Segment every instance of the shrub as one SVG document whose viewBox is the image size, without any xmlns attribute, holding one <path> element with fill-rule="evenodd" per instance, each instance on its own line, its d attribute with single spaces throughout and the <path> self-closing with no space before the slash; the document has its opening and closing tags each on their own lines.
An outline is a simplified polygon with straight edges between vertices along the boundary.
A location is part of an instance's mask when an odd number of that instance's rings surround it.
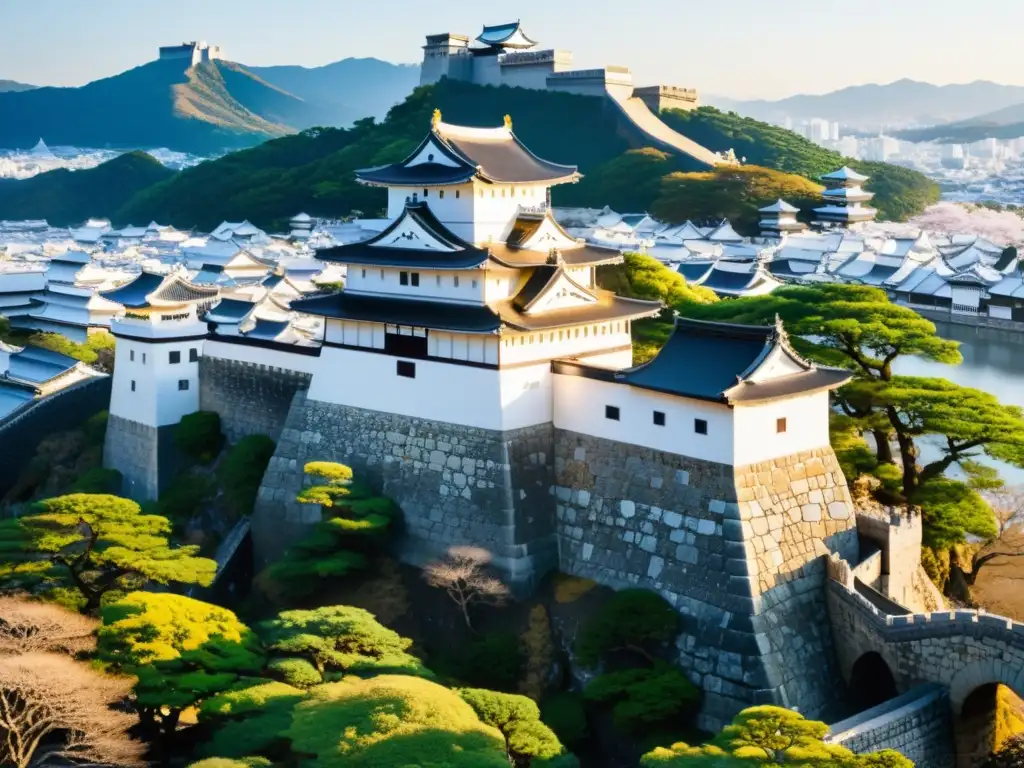
<svg viewBox="0 0 1024 768">
<path fill-rule="evenodd" d="M 193 471 L 186 471 L 177 476 L 162 492 L 159 499 L 155 504 L 154 512 L 170 520 L 176 532 L 180 533 L 189 522 L 202 511 L 205 505 L 212 499 L 216 492 L 215 481 L 208 475 Z"/>
<path fill-rule="evenodd" d="M 677 667 L 664 662 L 660 662 L 651 668 L 623 670 L 604 674 L 594 679 L 584 691 L 584 698 L 589 701 L 610 705 L 616 727 L 631 735 L 643 734 L 660 725 L 692 716 L 699 708 L 700 692 Z"/>
<path fill-rule="evenodd" d="M 524 677 L 520 684 L 520 691 L 534 700 L 539 701 L 546 689 L 554 658 L 554 649 L 551 636 L 551 629 L 546 609 L 543 605 L 536 605 L 531 609 L 528 626 L 520 638 L 520 648 L 523 660 Z"/>
<path fill-rule="evenodd" d="M 174 436 L 175 444 L 189 459 L 205 464 L 212 462 L 220 452 L 224 439 L 221 431 L 220 418 L 218 414 L 213 412 L 200 411 L 184 416 L 179 423 Z"/>
<path fill-rule="evenodd" d="M 574 692 L 563 692 L 546 697 L 541 703 L 540 707 L 542 719 L 557 735 L 561 742 L 572 748 L 583 742 L 588 737 L 588 724 L 582 695 Z"/>
<path fill-rule="evenodd" d="M 70 492 L 75 493 L 106 494 L 117 494 L 121 492 L 123 477 L 119 470 L 97 467 L 84 472 L 73 485 Z"/>
<path fill-rule="evenodd" d="M 565 754 L 565 750 L 553 731 L 540 720 L 540 712 L 535 702 L 527 697 L 480 689 L 458 689 L 458 693 L 473 709 L 481 721 L 498 729 L 505 737 L 508 751 L 517 764 L 523 761 L 535 759 L 548 760 Z"/>
<path fill-rule="evenodd" d="M 512 690 L 516 689 L 521 663 L 519 639 L 514 632 L 499 631 L 486 633 L 474 638 L 449 661 L 451 675 L 459 681 L 470 685 L 501 690 Z"/>
<path fill-rule="evenodd" d="M 274 660 L 269 663 L 268 668 L 272 673 L 278 676 L 287 684 L 297 688 L 307 688 L 322 682 L 322 676 L 309 660 L 297 658 L 283 658 Z"/>
<path fill-rule="evenodd" d="M 656 649 L 671 642 L 681 629 L 681 617 L 665 599 L 653 592 L 640 589 L 627 589 L 615 593 L 583 627 L 577 645 L 577 657 L 580 663 L 590 668 L 598 666 L 609 652 L 626 650 L 635 652 L 649 659 Z"/>
<path fill-rule="evenodd" d="M 265 435 L 252 435 L 242 439 L 227 452 L 219 467 L 222 488 L 227 502 L 234 513 L 239 516 L 251 514 L 265 470 L 275 450 L 275 442 Z"/>
</svg>

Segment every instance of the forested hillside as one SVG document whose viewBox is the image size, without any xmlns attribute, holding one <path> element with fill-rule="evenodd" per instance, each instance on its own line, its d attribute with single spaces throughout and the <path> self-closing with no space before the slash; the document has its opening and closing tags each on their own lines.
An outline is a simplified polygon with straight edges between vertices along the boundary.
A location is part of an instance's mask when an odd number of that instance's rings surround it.
<svg viewBox="0 0 1024 768">
<path fill-rule="evenodd" d="M 618 129 L 615 113 L 598 98 L 514 88 L 483 87 L 445 80 L 437 85 L 418 88 L 380 123 L 365 118 L 349 129 L 317 128 L 234 153 L 181 172 L 114 205 L 90 214 L 113 217 L 119 224 L 154 220 L 209 229 L 225 219 L 248 219 L 266 228 L 283 227 L 289 217 L 301 210 L 316 216 L 341 217 L 357 210 L 368 216 L 380 215 L 386 200 L 383 190 L 356 184 L 354 170 L 400 160 L 423 138 L 436 107 L 448 122 L 481 126 L 500 125 L 506 113 L 512 117 L 514 131 L 537 155 L 553 161 L 578 165 L 585 177 L 579 184 L 554 188 L 553 204 L 565 206 L 611 206 L 622 211 L 665 210 L 659 199 L 671 187 L 673 217 L 722 216 L 740 206 L 746 211 L 797 188 L 802 202 L 808 195 L 807 181 L 844 164 L 844 159 L 780 128 L 707 108 L 691 113 L 665 113 L 664 117 L 677 130 L 716 151 L 735 148 L 738 156 L 745 157 L 751 172 L 741 176 L 720 171 L 672 177 L 692 169 L 672 155 L 647 148 L 631 147 Z M 872 176 L 871 187 L 884 218 L 905 219 L 938 199 L 938 186 L 919 173 L 886 164 L 855 163 L 856 167 Z M 700 188 L 717 200 L 745 189 L 742 199 L 710 211 L 706 204 L 687 206 L 678 186 L 699 180 Z M 33 217 L 49 217 L 44 200 L 34 210 Z M 760 165 L 776 173 L 756 171 Z"/>
</svg>

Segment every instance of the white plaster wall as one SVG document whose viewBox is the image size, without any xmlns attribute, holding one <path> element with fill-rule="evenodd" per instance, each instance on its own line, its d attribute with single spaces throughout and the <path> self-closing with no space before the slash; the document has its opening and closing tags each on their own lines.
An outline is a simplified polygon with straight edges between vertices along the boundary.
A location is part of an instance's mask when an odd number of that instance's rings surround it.
<svg viewBox="0 0 1024 768">
<path fill-rule="evenodd" d="M 740 466 L 756 463 L 806 450 L 829 446 L 829 392 L 820 392 L 814 394 L 780 400 L 758 405 L 736 407 L 734 411 L 735 437 L 735 465 Z M 777 421 L 780 417 L 787 420 L 786 433 L 777 433 Z"/>
<path fill-rule="evenodd" d="M 526 366 L 500 371 L 501 400 L 504 429 L 511 430 L 551 422 L 553 415 L 553 378 L 550 363 L 546 362 L 533 366 Z"/>
<path fill-rule="evenodd" d="M 473 82 L 479 85 L 489 85 L 498 86 L 502 84 L 502 80 L 501 69 L 498 63 L 496 54 L 486 56 L 475 56 L 472 58 L 473 64 Z"/>
<path fill-rule="evenodd" d="M 333 348 L 324 348 L 309 389 L 309 398 L 313 400 L 482 428 L 498 430 L 502 428 L 501 392 L 498 370 L 419 360 L 409 360 L 416 365 L 416 378 L 406 378 L 396 375 L 398 358 L 383 354 Z"/>
<path fill-rule="evenodd" d="M 483 304 L 485 296 L 486 273 L 483 269 L 452 271 L 366 267 L 353 266 L 348 269 L 346 291 L 352 293 L 393 296 L 418 299 L 439 299 L 450 302 L 468 304 Z M 409 284 L 402 286 L 400 276 L 403 271 L 410 273 Z M 411 273 L 419 273 L 419 286 L 412 286 Z"/>
<path fill-rule="evenodd" d="M 631 348 L 613 352 L 588 355 L 582 359 L 588 365 L 614 370 L 621 370 L 631 367 L 633 363 L 633 353 Z"/>
<path fill-rule="evenodd" d="M 554 427 L 593 436 L 641 446 L 723 464 L 733 464 L 733 414 L 727 406 L 665 395 L 618 384 L 587 379 L 582 377 L 556 374 L 554 378 Z M 694 432 L 694 419 L 705 419 L 708 424 L 708 435 L 699 435 Z M 608 405 L 620 407 L 620 421 L 605 418 L 605 409 Z M 666 426 L 656 426 L 653 422 L 653 411 L 666 413 Z"/>
<path fill-rule="evenodd" d="M 1007 306 L 989 305 L 988 310 L 989 316 L 993 318 L 1011 320 L 1012 318 L 1012 308 Z"/>
<path fill-rule="evenodd" d="M 312 374 L 316 370 L 319 359 L 314 356 L 298 354 L 277 350 L 241 344 L 207 340 L 204 344 L 202 355 L 219 359 L 263 365 L 280 369 Z"/>
<path fill-rule="evenodd" d="M 488 303 L 513 297 L 526 281 L 521 278 L 522 272 L 488 269 L 487 274 L 484 299 Z"/>
<path fill-rule="evenodd" d="M 500 354 L 503 365 L 520 363 L 533 360 L 565 358 L 596 351 L 630 346 L 631 338 L 625 321 L 569 327 L 560 330 L 531 333 L 506 332 L 502 334 Z"/>
<path fill-rule="evenodd" d="M 456 360 L 492 364 L 498 364 L 498 339 L 490 335 L 449 333 L 431 330 L 428 334 L 428 354 L 437 357 L 450 358 Z"/>
<path fill-rule="evenodd" d="M 515 87 L 519 87 L 542 90 L 547 90 L 547 78 L 555 69 L 555 63 L 552 61 L 530 65 L 518 65 L 501 67 L 501 74 L 504 85 Z"/>
<path fill-rule="evenodd" d="M 118 337 L 116 341 L 115 358 L 115 371 L 113 376 L 110 414 L 136 422 L 157 427 L 178 423 L 183 416 L 197 411 L 199 407 L 199 390 L 198 361 L 191 363 L 189 349 L 196 349 L 200 357 L 204 350 L 204 339 L 179 342 L 146 343 Z M 169 354 L 173 351 L 180 352 L 181 363 L 173 364 L 169 363 Z M 188 380 L 189 390 L 179 391 L 178 380 Z M 131 388 L 131 381 L 135 381 L 135 392 Z"/>
<path fill-rule="evenodd" d="M 487 184 L 474 180 L 474 219 L 471 227 L 463 228 L 451 227 L 453 232 L 470 241 L 480 244 L 505 241 L 517 216 L 519 207 L 533 207 L 546 203 L 548 185 L 515 185 Z"/>
</svg>

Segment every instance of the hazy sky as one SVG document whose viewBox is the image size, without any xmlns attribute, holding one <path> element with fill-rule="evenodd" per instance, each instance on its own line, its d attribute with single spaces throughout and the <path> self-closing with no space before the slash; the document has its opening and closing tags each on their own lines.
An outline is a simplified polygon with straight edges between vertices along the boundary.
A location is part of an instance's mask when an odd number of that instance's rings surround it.
<svg viewBox="0 0 1024 768">
<path fill-rule="evenodd" d="M 202 38 L 221 45 L 229 59 L 250 65 L 293 64 L 316 66 L 347 57 L 373 56 L 396 62 L 419 62 L 424 34 L 449 31 L 477 35 L 481 26 L 521 18 L 526 31 L 544 46 L 572 50 L 577 67 L 619 64 L 631 67 L 639 84 L 665 83 L 697 87 L 704 92 L 747 98 L 776 98 L 796 93 L 820 93 L 853 84 L 909 78 L 944 83 L 984 79 L 1024 85 L 1024 70 L 1019 57 L 1019 35 L 1024 22 L 1024 0 L 693 0 L 485 0 L 127 0 L 0 0 L 0 78 L 47 85 L 75 85 L 123 71 L 156 57 L 157 46 Z"/>
</svg>

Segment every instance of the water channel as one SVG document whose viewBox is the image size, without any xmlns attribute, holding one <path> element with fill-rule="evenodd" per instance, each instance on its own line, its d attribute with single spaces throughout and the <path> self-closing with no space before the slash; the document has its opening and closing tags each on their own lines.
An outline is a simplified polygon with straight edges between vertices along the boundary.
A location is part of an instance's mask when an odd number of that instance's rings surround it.
<svg viewBox="0 0 1024 768">
<path fill-rule="evenodd" d="M 901 359 L 894 369 L 898 374 L 942 377 L 959 384 L 989 392 L 999 398 L 1001 402 L 1024 407 L 1024 333 L 1020 332 L 936 322 L 937 331 L 943 338 L 959 341 L 964 363 L 954 366 L 912 358 Z M 1024 470 L 999 462 L 985 461 L 999 467 L 1005 481 L 1009 484 L 1024 484 Z M 937 449 L 921 445 L 922 459 L 926 461 L 937 455 Z"/>
</svg>

